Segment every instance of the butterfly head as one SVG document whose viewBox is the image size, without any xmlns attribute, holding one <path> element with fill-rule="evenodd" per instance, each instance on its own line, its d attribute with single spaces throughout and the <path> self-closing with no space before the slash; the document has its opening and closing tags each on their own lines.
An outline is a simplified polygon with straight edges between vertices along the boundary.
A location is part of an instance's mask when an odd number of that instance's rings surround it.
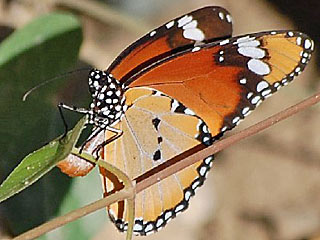
<svg viewBox="0 0 320 240">
<path fill-rule="evenodd" d="M 124 93 L 125 89 L 124 85 L 117 80 L 110 74 L 104 71 L 93 69 L 89 72 L 89 77 L 88 81 L 89 85 L 89 90 L 91 94 L 93 99 L 90 105 L 89 123 L 101 128 L 105 128 L 111 125 L 119 119 L 125 110 L 125 102 Z"/>
</svg>

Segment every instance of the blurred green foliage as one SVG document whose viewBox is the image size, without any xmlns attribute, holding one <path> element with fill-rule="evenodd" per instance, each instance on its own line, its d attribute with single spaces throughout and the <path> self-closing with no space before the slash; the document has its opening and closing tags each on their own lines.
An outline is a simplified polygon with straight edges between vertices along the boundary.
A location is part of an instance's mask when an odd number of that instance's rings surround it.
<svg viewBox="0 0 320 240">
<path fill-rule="evenodd" d="M 58 93 L 64 88 L 69 87 L 67 80 L 54 82 L 36 91 L 23 103 L 22 98 L 23 94 L 34 86 L 53 77 L 59 76 L 75 66 L 82 41 L 82 30 L 79 21 L 73 15 L 61 13 L 54 13 L 42 16 L 16 31 L 0 43 L 0 182 L 2 182 L 26 155 L 41 147 L 59 135 L 63 133 L 63 126 L 56 105 L 60 100 Z M 40 224 L 57 215 L 61 214 L 61 205 L 64 213 L 83 205 L 83 201 L 74 196 L 70 188 L 72 182 L 70 178 L 61 173 L 58 169 L 53 169 L 50 173 L 27 189 L 2 203 L 0 207 L 8 224 L 9 230 L 15 235 L 19 234 Z M 88 238 L 87 230 L 79 231 L 79 223 L 73 223 L 76 231 L 68 230 L 77 234 L 73 237 L 68 234 L 68 238 L 60 238 L 58 239 Z M 71 127 L 81 116 L 75 115 L 68 116 L 68 122 Z M 88 96 L 80 96 L 84 100 Z M 85 203 L 89 199 L 85 196 Z M 85 181 L 87 179 L 79 179 Z"/>
</svg>

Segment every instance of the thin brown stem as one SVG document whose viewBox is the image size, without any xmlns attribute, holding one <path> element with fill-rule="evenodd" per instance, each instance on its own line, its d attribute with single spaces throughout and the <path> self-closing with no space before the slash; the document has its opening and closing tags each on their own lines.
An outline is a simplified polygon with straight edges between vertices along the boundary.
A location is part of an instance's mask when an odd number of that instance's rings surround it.
<svg viewBox="0 0 320 240">
<path fill-rule="evenodd" d="M 143 34 L 151 28 L 143 22 L 131 16 L 129 16 L 124 13 L 111 8 L 106 4 L 102 3 L 98 1 L 78 0 L 56 0 L 55 2 L 61 5 L 81 12 L 82 13 L 92 17 L 104 23 L 109 24 L 114 24 L 122 27 L 137 34 Z"/>
<path fill-rule="evenodd" d="M 309 107 L 319 102 L 320 100 L 320 92 L 311 97 L 283 111 L 276 114 L 271 117 L 225 139 L 215 143 L 211 146 L 204 149 L 198 146 L 194 149 L 200 149 L 199 151 L 191 153 L 187 157 L 183 152 L 183 159 L 176 161 L 174 165 L 169 165 L 164 168 L 159 166 L 154 169 L 160 168 L 159 172 L 153 170 L 154 174 L 150 174 L 146 173 L 138 178 L 143 180 L 137 182 L 135 188 L 130 191 L 124 189 L 109 196 L 101 200 L 95 202 L 85 207 L 78 209 L 35 228 L 13 239 L 16 240 L 26 240 L 35 238 L 45 233 L 68 223 L 99 209 L 118 201 L 126 199 L 133 198 L 135 193 L 137 193 L 165 178 L 191 165 L 196 162 L 220 151 L 239 141 L 255 134 Z"/>
<path fill-rule="evenodd" d="M 127 199 L 134 195 L 133 191 L 129 189 L 125 189 L 113 194 L 106 198 L 101 199 L 86 206 L 75 210 L 62 216 L 56 218 L 52 220 L 30 230 L 14 238 L 14 240 L 27 240 L 36 238 L 46 233 L 66 224 L 75 220 L 79 218 L 87 215 L 100 209 L 119 201 Z"/>
</svg>

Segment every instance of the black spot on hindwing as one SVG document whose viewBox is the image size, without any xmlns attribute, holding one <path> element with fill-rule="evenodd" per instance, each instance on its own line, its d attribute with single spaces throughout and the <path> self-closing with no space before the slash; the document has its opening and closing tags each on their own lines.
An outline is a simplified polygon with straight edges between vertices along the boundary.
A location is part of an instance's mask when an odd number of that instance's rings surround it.
<svg viewBox="0 0 320 240">
<path fill-rule="evenodd" d="M 152 120 L 153 126 L 154 126 L 157 131 L 158 131 L 158 127 L 161 121 L 159 118 L 155 118 L 153 119 Z"/>
<path fill-rule="evenodd" d="M 156 160 L 154 161 L 161 159 L 161 152 L 159 149 L 155 151 L 153 156 L 153 160 Z"/>
</svg>

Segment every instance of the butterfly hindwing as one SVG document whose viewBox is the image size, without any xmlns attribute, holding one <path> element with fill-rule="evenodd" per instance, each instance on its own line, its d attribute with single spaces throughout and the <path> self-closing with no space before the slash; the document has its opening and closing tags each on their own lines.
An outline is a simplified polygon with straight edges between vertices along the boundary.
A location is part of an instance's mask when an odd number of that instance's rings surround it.
<svg viewBox="0 0 320 240">
<path fill-rule="evenodd" d="M 131 88 L 126 93 L 126 102 L 128 109 L 120 122 L 113 127 L 123 130 L 122 136 L 105 147 L 105 159 L 126 173 L 131 179 L 135 179 L 154 167 L 159 165 L 187 150 L 201 143 L 208 145 L 211 143 L 211 135 L 209 130 L 205 123 L 190 110 L 175 100 L 153 89 L 143 88 Z M 190 197 L 194 195 L 194 192 L 197 187 L 201 186 L 210 167 L 213 157 L 208 158 L 200 161 L 144 190 L 136 195 L 135 204 L 135 222 L 134 231 L 136 234 L 143 235 L 156 231 L 179 213 L 187 208 Z M 109 215 L 120 231 L 125 231 L 127 226 L 128 210 L 124 201 L 113 204 L 109 207 Z M 107 178 L 103 179 L 105 191 L 107 195 L 119 189 L 119 185 L 118 180 L 110 177 L 110 173 L 104 173 Z M 111 137 L 112 133 L 107 133 L 107 138 Z"/>
<path fill-rule="evenodd" d="M 199 9 L 184 15 L 173 20 L 150 32 L 132 44 L 121 53 L 110 66 L 107 71 L 112 74 L 117 79 L 122 82 L 126 80 L 128 76 L 130 76 L 140 69 L 176 52 L 190 48 L 197 42 L 201 42 L 205 43 L 227 38 L 231 37 L 232 33 L 232 20 L 228 11 L 223 8 L 210 6 Z"/>
<path fill-rule="evenodd" d="M 176 99 L 192 110 L 207 123 L 213 136 L 218 135 L 222 132 L 233 127 L 263 100 L 281 87 L 289 82 L 302 71 L 309 60 L 313 49 L 313 41 L 302 33 L 287 31 L 257 33 L 225 40 L 215 43 L 205 44 L 173 55 L 156 64 L 145 69 L 133 77 L 127 82 L 130 87 L 147 86 L 158 90 Z"/>
</svg>

